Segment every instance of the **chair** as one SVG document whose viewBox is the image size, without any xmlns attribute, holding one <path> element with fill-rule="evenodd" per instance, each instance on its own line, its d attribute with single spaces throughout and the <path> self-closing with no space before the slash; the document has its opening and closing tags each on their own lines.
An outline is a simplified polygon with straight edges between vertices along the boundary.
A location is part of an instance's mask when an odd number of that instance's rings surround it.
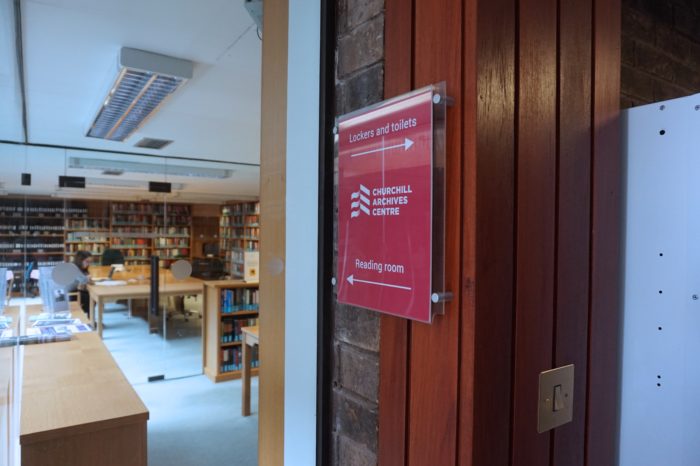
<svg viewBox="0 0 700 466">
<path fill-rule="evenodd" d="M 124 264 L 124 255 L 120 250 L 116 249 L 105 249 L 102 255 L 101 265 L 106 266 L 117 264 Z"/>
</svg>

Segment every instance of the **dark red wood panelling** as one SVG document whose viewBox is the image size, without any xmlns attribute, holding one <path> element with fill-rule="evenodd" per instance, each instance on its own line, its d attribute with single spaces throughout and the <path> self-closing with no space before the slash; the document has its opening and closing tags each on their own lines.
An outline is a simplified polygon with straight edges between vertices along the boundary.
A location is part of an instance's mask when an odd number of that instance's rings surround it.
<svg viewBox="0 0 700 466">
<path fill-rule="evenodd" d="M 514 392 L 512 462 L 513 466 L 539 466 L 548 464 L 550 457 L 549 435 L 537 434 L 538 376 L 541 371 L 551 368 L 554 309 L 556 162 L 557 30 L 557 0 L 521 0 L 519 10 L 519 55 L 517 113 L 517 162 L 516 291 Z"/>
<path fill-rule="evenodd" d="M 476 2 L 465 2 L 463 14 L 463 102 L 462 149 L 463 153 L 462 174 L 462 264 L 462 270 L 459 347 L 459 375 L 458 398 L 459 402 L 457 452 L 457 464 L 461 466 L 473 466 L 474 429 L 475 348 L 476 290 L 475 286 L 476 270 L 476 191 L 477 103 L 477 65 L 477 7 Z"/>
<path fill-rule="evenodd" d="M 379 414 L 378 463 L 383 466 L 405 466 L 406 456 L 407 380 L 408 360 L 408 324 L 406 320 L 383 315 L 380 322 L 380 380 L 379 393 L 380 407 Z M 412 87 L 412 8 L 412 0 L 385 0 L 385 52 L 384 97 L 389 98 L 410 91 Z"/>
<path fill-rule="evenodd" d="M 457 444 L 458 390 L 459 367 L 458 363 L 459 333 L 461 250 L 461 169 L 462 55 L 462 0 L 416 0 L 414 23 L 414 84 L 416 88 L 441 81 L 447 82 L 447 94 L 454 99 L 455 105 L 448 108 L 446 148 L 447 158 L 447 220 L 445 240 L 446 258 L 446 287 L 454 293 L 454 300 L 447 304 L 445 316 L 436 316 L 432 325 L 411 323 L 409 385 L 409 421 L 407 461 L 408 466 L 437 465 L 455 465 Z"/>
<path fill-rule="evenodd" d="M 621 8 L 619 0 L 595 0 L 594 17 L 593 122 L 591 282 L 591 301 L 589 331 L 589 351 L 587 439 L 586 450 L 588 466 L 612 466 L 616 463 L 618 431 L 619 393 L 620 319 L 621 313 L 620 292 L 621 190 L 621 167 L 619 115 L 620 71 Z"/>
<path fill-rule="evenodd" d="M 475 69 L 465 65 L 465 76 L 476 74 L 477 83 L 476 126 L 476 176 L 465 183 L 465 202 L 469 201 L 468 193 L 476 189 L 476 205 L 475 348 L 475 367 L 473 447 L 473 465 L 509 466 L 510 462 L 510 443 L 512 396 L 512 347 L 514 283 L 515 147 L 515 122 L 516 0 L 480 1 L 477 9 L 476 42 L 477 63 Z M 461 465 L 469 465 L 468 459 L 462 456 Z M 470 396 L 462 390 L 461 400 Z M 470 166 L 465 168 L 465 178 L 469 169 L 475 170 Z M 470 109 L 465 108 L 466 121 Z M 462 348 L 469 343 L 463 340 Z M 465 242 L 465 255 L 468 250 Z M 473 221 L 471 216 L 466 221 Z"/>
<path fill-rule="evenodd" d="M 555 355 L 552 367 L 575 364 L 574 407 L 573 421 L 554 430 L 552 437 L 552 466 L 584 466 L 585 405 L 586 389 L 588 324 L 590 211 L 591 111 L 591 72 L 592 0 L 560 0 L 559 99 L 559 142 L 558 213 L 556 301 Z"/>
</svg>

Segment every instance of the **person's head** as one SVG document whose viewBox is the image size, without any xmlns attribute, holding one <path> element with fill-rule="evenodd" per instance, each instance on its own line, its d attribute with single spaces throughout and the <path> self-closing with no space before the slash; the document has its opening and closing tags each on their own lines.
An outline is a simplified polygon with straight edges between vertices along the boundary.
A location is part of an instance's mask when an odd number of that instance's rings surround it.
<svg viewBox="0 0 700 466">
<path fill-rule="evenodd" d="M 83 270 L 87 270 L 89 266 L 91 261 L 92 255 L 89 251 L 79 250 L 81 251 L 77 251 L 74 257 L 74 263 L 79 269 Z"/>
</svg>

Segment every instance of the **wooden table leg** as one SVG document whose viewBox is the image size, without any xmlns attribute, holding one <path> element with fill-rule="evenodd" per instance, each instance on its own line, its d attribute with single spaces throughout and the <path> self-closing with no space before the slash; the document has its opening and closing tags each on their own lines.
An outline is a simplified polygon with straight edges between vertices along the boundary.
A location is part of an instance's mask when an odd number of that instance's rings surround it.
<svg viewBox="0 0 700 466">
<path fill-rule="evenodd" d="M 249 416 L 251 413 L 250 405 L 251 391 L 251 363 L 252 347 L 249 348 L 249 343 L 246 336 L 244 334 L 244 340 L 242 346 L 243 367 L 242 370 L 242 416 Z"/>
<path fill-rule="evenodd" d="M 95 301 L 91 293 L 89 296 L 89 322 L 94 329 L 95 327 L 95 321 L 96 323 L 95 314 Z"/>
<path fill-rule="evenodd" d="M 99 337 L 102 338 L 103 334 L 103 320 L 104 302 L 102 299 L 98 299 L 97 308 L 95 317 L 97 321 L 98 333 Z"/>
</svg>

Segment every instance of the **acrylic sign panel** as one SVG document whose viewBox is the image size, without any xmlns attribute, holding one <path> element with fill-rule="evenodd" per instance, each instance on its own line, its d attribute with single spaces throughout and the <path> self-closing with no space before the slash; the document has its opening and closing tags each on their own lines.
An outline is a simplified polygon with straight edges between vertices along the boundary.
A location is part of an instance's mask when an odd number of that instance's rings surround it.
<svg viewBox="0 0 700 466">
<path fill-rule="evenodd" d="M 338 302 L 345 303 L 423 322 L 431 321 L 431 295 L 433 171 L 433 90 L 428 89 L 341 119 L 338 126 L 339 181 L 338 197 Z"/>
</svg>

